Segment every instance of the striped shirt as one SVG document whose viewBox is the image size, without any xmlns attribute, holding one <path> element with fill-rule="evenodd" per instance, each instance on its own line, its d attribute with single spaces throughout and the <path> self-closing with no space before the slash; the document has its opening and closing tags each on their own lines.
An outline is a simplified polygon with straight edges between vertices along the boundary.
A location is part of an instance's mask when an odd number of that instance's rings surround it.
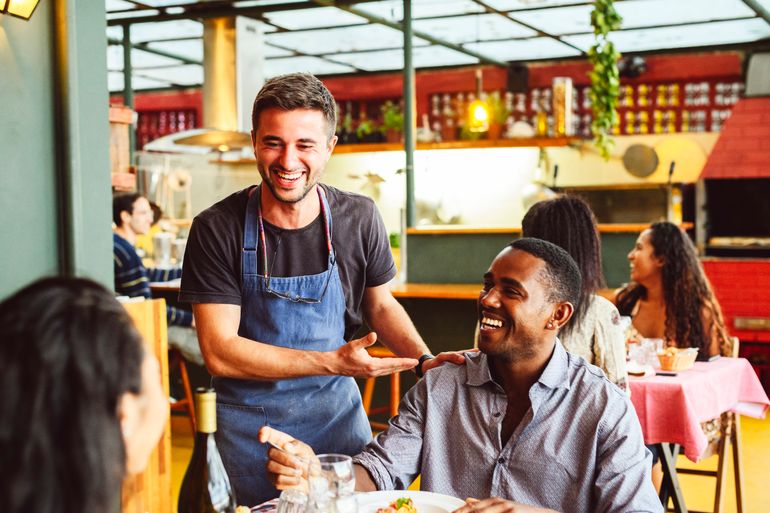
<svg viewBox="0 0 770 513">
<path fill-rule="evenodd" d="M 422 489 L 463 498 L 473 497 L 481 499 L 495 496 L 532 506 L 550 508 L 564 513 L 609 512 L 662 512 L 662 507 L 650 480 L 651 455 L 644 446 L 640 425 L 629 399 L 620 389 L 608 381 L 600 369 L 565 351 L 560 343 L 556 343 L 552 357 L 538 380 L 529 391 L 531 407 L 503 447 L 500 436 L 507 405 L 506 393 L 491 377 L 486 354 L 466 354 L 466 366 L 446 364 L 431 370 L 405 396 L 387 431 L 377 437 L 353 460 L 365 467 L 380 490 L 405 489 L 420 474 Z"/>
<path fill-rule="evenodd" d="M 179 278 L 181 274 L 181 269 L 157 269 L 145 267 L 135 249 L 129 242 L 113 232 L 113 248 L 115 291 L 119 294 L 131 297 L 144 297 L 148 299 L 152 298 L 149 283 L 167 281 Z M 168 325 L 191 326 L 193 317 L 191 312 L 167 305 L 167 319 Z"/>
</svg>

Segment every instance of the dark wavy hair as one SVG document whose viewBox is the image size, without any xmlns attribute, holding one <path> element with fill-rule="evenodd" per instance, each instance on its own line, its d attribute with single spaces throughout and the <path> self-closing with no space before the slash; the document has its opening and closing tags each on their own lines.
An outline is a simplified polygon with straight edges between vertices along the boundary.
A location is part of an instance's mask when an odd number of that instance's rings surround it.
<svg viewBox="0 0 770 513">
<path fill-rule="evenodd" d="M 579 325 L 584 319 L 594 293 L 605 284 L 602 272 L 601 247 L 595 216 L 585 201 L 578 197 L 569 195 L 561 195 L 553 199 L 538 202 L 529 209 L 522 221 L 522 236 L 538 238 L 552 243 L 564 249 L 576 262 L 581 274 L 582 280 L 579 303 L 575 305 L 575 311 L 571 319 L 561 330 L 567 336 L 575 326 Z"/>
<path fill-rule="evenodd" d="M 119 504 L 121 485 L 125 472 L 125 449 L 118 416 L 118 400 L 125 392 L 140 393 L 141 367 L 144 356 L 142 340 L 125 310 L 108 290 L 90 280 L 69 278 L 46 278 L 33 283 L 0 303 L 0 388 L 4 393 L 0 405 L 0 469 L 5 477 L 0 480 L 0 493 L 4 513 L 104 513 Z"/>
<path fill-rule="evenodd" d="M 262 111 L 271 108 L 275 108 L 287 111 L 299 109 L 317 110 L 322 112 L 326 120 L 329 140 L 333 137 L 336 129 L 337 119 L 337 106 L 332 94 L 320 80 L 311 74 L 307 73 L 292 73 L 275 77 L 267 80 L 257 95 L 252 108 L 252 128 L 256 132 L 259 125 L 259 117 Z"/>
<path fill-rule="evenodd" d="M 716 329 L 720 337 L 720 350 L 724 351 L 723 347 L 728 340 L 721 309 L 698 258 L 696 249 L 687 234 L 676 225 L 669 222 L 657 222 L 650 226 L 650 242 L 653 248 L 654 255 L 662 259 L 662 284 L 666 310 L 665 329 L 665 338 L 676 342 L 679 347 L 695 347 L 702 350 L 699 357 L 705 357 L 711 342 L 711 333 L 704 329 L 703 320 L 704 311 L 709 314 L 712 323 L 710 329 Z M 635 305 L 641 299 L 646 298 L 647 290 L 642 284 L 632 283 L 623 288 L 618 294 L 616 301 L 620 315 L 631 315 Z"/>
</svg>

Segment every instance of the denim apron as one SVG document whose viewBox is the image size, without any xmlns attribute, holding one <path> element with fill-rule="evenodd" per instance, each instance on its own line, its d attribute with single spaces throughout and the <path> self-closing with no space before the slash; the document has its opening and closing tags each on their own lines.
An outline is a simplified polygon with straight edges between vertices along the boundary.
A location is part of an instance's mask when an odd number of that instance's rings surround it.
<svg viewBox="0 0 770 513">
<path fill-rule="evenodd" d="M 328 453 L 358 454 L 371 438 L 371 431 L 362 406 L 360 392 L 353 378 L 338 376 L 312 376 L 302 378 L 268 381 L 216 378 L 212 380 L 217 393 L 217 424 L 216 441 L 239 505 L 253 506 L 277 496 L 278 492 L 268 480 L 266 472 L 267 448 L 258 441 L 257 434 L 261 426 L 268 425 L 285 432 L 311 446 L 317 454 Z M 242 300 L 239 336 L 286 348 L 326 352 L 335 350 L 344 344 L 345 299 L 331 242 L 332 218 L 325 195 L 319 185 L 317 189 L 325 224 L 326 243 L 329 253 L 327 271 L 314 275 L 269 278 L 269 288 L 278 294 L 268 291 L 267 269 L 258 275 L 258 249 L 263 255 L 263 268 L 266 264 L 265 237 L 260 208 L 260 187 L 251 194 L 246 210 L 242 264 Z M 318 303 L 295 301 L 297 297 L 322 300 Z"/>
</svg>

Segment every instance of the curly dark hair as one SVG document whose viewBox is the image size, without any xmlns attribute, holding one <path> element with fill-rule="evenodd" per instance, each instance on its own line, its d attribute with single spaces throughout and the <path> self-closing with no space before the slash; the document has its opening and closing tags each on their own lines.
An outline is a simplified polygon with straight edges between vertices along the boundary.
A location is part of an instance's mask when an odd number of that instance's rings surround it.
<svg viewBox="0 0 770 513">
<path fill-rule="evenodd" d="M 536 238 L 548 241 L 566 250 L 578 265 L 582 279 L 579 302 L 571 319 L 561 330 L 566 336 L 584 319 L 594 293 L 606 284 L 602 273 L 601 246 L 595 216 L 586 202 L 577 196 L 561 195 L 553 199 L 538 202 L 529 209 L 522 221 L 522 236 Z"/>
<path fill-rule="evenodd" d="M 0 495 L 3 499 L 3 512 L 10 513 L 100 513 L 111 510 L 119 501 L 121 485 L 125 472 L 125 449 L 117 411 L 119 398 L 126 392 L 139 393 L 141 386 L 141 367 L 144 356 L 142 340 L 125 310 L 108 290 L 90 280 L 69 278 L 48 278 L 33 283 L 0 303 L 0 387 L 3 391 L 0 413 L 3 423 L 0 433 L 0 469 L 5 477 L 0 480 Z"/>
<path fill-rule="evenodd" d="M 308 73 L 293 73 L 275 77 L 267 80 L 255 98 L 252 110 L 252 128 L 256 132 L 259 125 L 259 117 L 262 111 L 271 108 L 275 108 L 283 110 L 307 109 L 321 111 L 326 119 L 329 140 L 333 137 L 336 129 L 337 119 L 337 105 L 331 93 L 319 79 Z"/>
<path fill-rule="evenodd" d="M 653 248 L 654 255 L 662 259 L 661 278 L 666 309 L 665 330 L 665 338 L 676 342 L 679 347 L 695 347 L 699 349 L 699 358 L 706 358 L 711 341 L 711 330 L 716 329 L 721 339 L 720 347 L 727 343 L 727 335 L 721 309 L 698 258 L 696 249 L 687 234 L 678 226 L 669 222 L 657 222 L 650 226 L 650 242 Z M 647 290 L 642 284 L 632 283 L 623 288 L 618 294 L 616 301 L 619 312 L 623 315 L 631 315 L 635 305 L 641 299 L 646 298 Z M 708 315 L 712 325 L 704 329 L 703 316 L 705 311 Z"/>
</svg>

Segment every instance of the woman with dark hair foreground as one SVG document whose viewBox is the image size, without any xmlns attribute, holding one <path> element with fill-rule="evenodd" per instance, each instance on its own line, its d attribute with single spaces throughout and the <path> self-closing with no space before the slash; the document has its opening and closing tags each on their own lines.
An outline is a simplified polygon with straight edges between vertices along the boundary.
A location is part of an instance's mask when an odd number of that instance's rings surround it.
<svg viewBox="0 0 770 513">
<path fill-rule="evenodd" d="M 582 276 L 582 285 L 579 302 L 569 323 L 563 327 L 559 334 L 559 339 L 568 352 L 581 356 L 591 363 L 601 368 L 610 380 L 625 390 L 627 377 L 625 357 L 625 339 L 618 312 L 608 300 L 596 295 L 596 291 L 604 285 L 601 264 L 601 246 L 594 214 L 583 200 L 575 196 L 563 195 L 556 198 L 539 202 L 532 206 L 522 220 L 522 236 L 542 239 L 558 245 L 567 251 L 577 264 Z"/>
<path fill-rule="evenodd" d="M 705 360 L 715 355 L 728 355 L 732 353 L 731 340 L 726 331 L 720 307 L 714 295 L 709 282 L 698 259 L 696 251 L 690 239 L 677 225 L 667 222 L 657 222 L 641 233 L 629 255 L 631 283 L 616 293 L 615 302 L 621 314 L 631 316 L 633 327 L 639 337 L 663 339 L 666 345 L 683 348 L 692 347 L 699 349 L 698 360 Z"/>
<path fill-rule="evenodd" d="M 142 472 L 160 437 L 165 423 L 167 403 L 160 384 L 158 362 L 143 349 L 142 339 L 125 310 L 105 288 L 85 279 L 50 278 L 35 282 L 0 303 L 0 388 L 4 392 L 0 410 L 3 426 L 0 430 L 0 473 L 6 477 L 0 480 L 0 495 L 5 513 L 104 513 L 119 508 L 121 482 L 125 474 Z"/>
</svg>

